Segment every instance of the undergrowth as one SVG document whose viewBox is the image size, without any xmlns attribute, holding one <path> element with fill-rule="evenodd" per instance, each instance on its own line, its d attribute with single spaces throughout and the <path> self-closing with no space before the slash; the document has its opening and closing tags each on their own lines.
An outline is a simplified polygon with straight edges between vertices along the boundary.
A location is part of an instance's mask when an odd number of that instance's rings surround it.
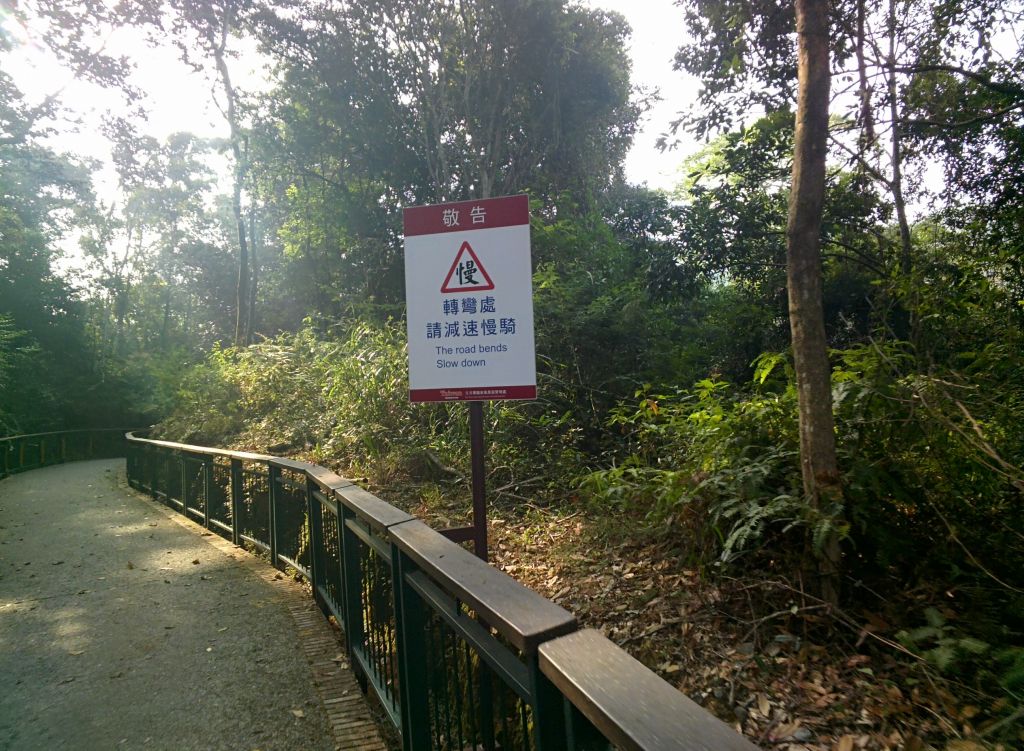
<svg viewBox="0 0 1024 751">
<path fill-rule="evenodd" d="M 794 374 L 784 354 L 766 354 L 755 360 L 751 382 L 736 386 L 713 376 L 676 391 L 646 386 L 608 412 L 601 438 L 567 406 L 575 399 L 568 386 L 542 375 L 540 401 L 495 403 L 487 411 L 489 489 L 496 502 L 510 509 L 546 508 L 616 519 L 622 536 L 670 541 L 685 565 L 708 581 L 720 576 L 787 577 L 798 571 L 804 554 L 833 532 L 841 538 L 847 582 L 843 607 L 892 612 L 906 606 L 890 637 L 941 675 L 956 676 L 961 685 L 990 702 L 985 714 L 993 724 L 1012 716 L 1022 702 L 1024 666 L 1024 517 L 1021 512 L 1024 402 L 1021 373 L 1008 372 L 1006 353 L 995 345 L 975 353 L 963 371 L 917 373 L 907 345 L 870 343 L 832 353 L 835 413 L 844 492 L 842 505 L 818 510 L 802 497 Z M 323 332 L 308 324 L 301 331 L 240 349 L 217 349 L 183 380 L 177 411 L 160 425 L 160 435 L 180 440 L 302 456 L 364 480 L 385 497 L 445 521 L 464 521 L 469 497 L 469 442 L 465 409 L 459 404 L 410 405 L 407 392 L 404 327 L 360 323 Z"/>
</svg>

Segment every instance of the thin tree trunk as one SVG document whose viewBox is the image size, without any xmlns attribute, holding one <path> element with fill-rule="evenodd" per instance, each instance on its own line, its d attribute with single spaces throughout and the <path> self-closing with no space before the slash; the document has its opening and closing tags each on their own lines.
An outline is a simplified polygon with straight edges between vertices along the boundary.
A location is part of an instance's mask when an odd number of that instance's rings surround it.
<svg viewBox="0 0 1024 751">
<path fill-rule="evenodd" d="M 888 53 L 888 75 L 887 80 L 891 125 L 891 149 L 892 171 L 891 188 L 899 226 L 901 255 L 900 260 L 901 274 L 908 278 L 912 271 L 912 254 L 911 235 L 906 212 L 906 203 L 903 189 L 902 174 L 902 132 L 900 120 L 896 64 L 896 0 L 890 0 L 889 6 Z"/>
<path fill-rule="evenodd" d="M 871 88 L 868 82 L 865 53 L 866 33 L 866 0 L 858 0 L 856 55 L 859 80 L 859 95 L 861 110 L 861 124 L 862 128 L 860 142 L 861 159 L 866 159 L 868 151 L 875 142 L 873 115 L 871 107 Z"/>
<path fill-rule="evenodd" d="M 159 348 L 161 353 L 166 353 L 170 321 L 171 303 L 171 287 L 169 283 L 165 288 L 164 295 L 164 312 L 163 319 L 159 341 Z"/>
<path fill-rule="evenodd" d="M 249 296 L 247 310 L 246 333 L 246 344 L 252 344 L 255 326 L 256 310 L 256 304 L 259 276 L 259 270 L 257 252 L 258 245 L 256 231 L 255 209 L 250 205 L 249 215 L 250 265 L 251 270 L 250 277 L 251 282 L 249 290 Z"/>
<path fill-rule="evenodd" d="M 233 212 L 236 223 L 239 248 L 238 255 L 238 274 L 236 288 L 236 323 L 234 337 L 235 346 L 243 346 L 247 341 L 246 322 L 248 318 L 249 284 L 249 262 L 245 226 L 241 208 L 241 181 L 236 167 L 235 183 L 233 193 Z"/>
<path fill-rule="evenodd" d="M 230 130 L 230 140 L 234 162 L 234 176 L 232 207 L 237 230 L 238 244 L 238 273 L 236 289 L 236 319 L 234 337 L 234 346 L 245 346 L 248 337 L 247 324 L 249 318 L 250 272 L 245 223 L 242 211 L 241 198 L 242 188 L 247 170 L 245 159 L 241 149 L 236 104 L 236 93 L 233 87 L 224 54 L 231 23 L 230 15 L 225 15 L 220 33 L 219 43 L 213 50 L 214 57 L 226 98 L 226 115 Z"/>
<path fill-rule="evenodd" d="M 796 0 L 796 13 L 799 55 L 798 68 L 799 83 L 792 178 L 787 227 L 787 271 L 790 321 L 799 401 L 800 454 L 804 490 L 809 504 L 829 514 L 842 498 L 836 451 L 822 294 L 821 226 L 825 188 L 830 80 L 828 0 Z M 816 551 L 816 566 L 823 598 L 834 603 L 838 601 L 840 553 L 837 534 L 830 532 L 821 551 Z"/>
<path fill-rule="evenodd" d="M 902 162 L 902 132 L 900 120 L 896 63 L 896 39 L 897 9 L 895 0 L 890 0 L 888 11 L 888 59 L 887 88 L 891 125 L 891 149 L 892 177 L 889 183 L 897 216 L 900 242 L 899 268 L 903 295 L 898 295 L 893 320 L 893 326 L 896 338 L 914 340 L 914 309 L 916 305 L 912 295 L 912 286 L 909 281 L 913 268 L 912 243 L 903 185 Z"/>
</svg>

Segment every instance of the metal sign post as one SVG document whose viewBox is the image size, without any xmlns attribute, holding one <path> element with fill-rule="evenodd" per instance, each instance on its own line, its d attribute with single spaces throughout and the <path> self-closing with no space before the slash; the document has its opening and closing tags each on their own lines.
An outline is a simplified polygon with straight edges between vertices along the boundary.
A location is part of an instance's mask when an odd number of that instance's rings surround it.
<svg viewBox="0 0 1024 751">
<path fill-rule="evenodd" d="M 485 456 L 483 414 L 483 401 L 471 401 L 469 405 L 470 426 L 473 515 L 473 537 L 475 554 L 484 561 L 488 561 L 488 545 L 486 511 L 485 478 Z"/>
<path fill-rule="evenodd" d="M 536 364 L 534 340 L 528 197 L 516 196 L 405 208 L 403 215 L 404 226 L 410 397 L 412 402 L 469 401 L 474 526 L 445 531 L 450 538 L 458 542 L 473 540 L 476 554 L 486 561 L 487 547 L 484 464 L 483 401 L 536 398 Z"/>
</svg>

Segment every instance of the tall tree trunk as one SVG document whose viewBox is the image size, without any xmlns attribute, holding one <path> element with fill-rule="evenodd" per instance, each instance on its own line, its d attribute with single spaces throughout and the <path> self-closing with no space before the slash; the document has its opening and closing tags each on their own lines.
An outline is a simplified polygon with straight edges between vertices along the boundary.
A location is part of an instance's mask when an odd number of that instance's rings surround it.
<svg viewBox="0 0 1024 751">
<path fill-rule="evenodd" d="M 891 150 L 892 174 L 890 185 L 898 223 L 900 242 L 900 279 L 903 294 L 898 296 L 893 325 L 897 338 L 915 341 L 915 314 L 916 302 L 913 298 L 913 286 L 910 281 L 913 268 L 912 243 L 911 233 L 907 215 L 902 170 L 903 154 L 896 61 L 896 43 L 897 9 L 895 0 L 890 0 L 888 12 L 888 56 L 887 88 L 891 125 Z"/>
<path fill-rule="evenodd" d="M 828 358 L 823 309 L 821 243 L 821 223 L 825 188 L 830 80 L 828 0 L 796 0 L 796 20 L 799 53 L 798 68 L 799 82 L 791 192 L 789 198 L 787 233 L 787 271 L 790 321 L 799 401 L 800 454 L 804 492 L 813 507 L 828 512 L 842 497 L 836 453 Z M 837 534 L 830 532 L 821 550 L 814 553 L 822 598 L 834 603 L 838 601 L 840 553 Z"/>
<path fill-rule="evenodd" d="M 860 158 L 865 161 L 869 150 L 875 142 L 874 122 L 871 104 L 871 88 L 868 81 L 867 66 L 865 54 L 866 34 L 866 0 L 858 0 L 857 11 L 856 57 L 858 70 L 861 126 L 862 128 L 859 143 Z"/>
<path fill-rule="evenodd" d="M 245 225 L 241 205 L 241 185 L 242 179 L 240 167 L 236 166 L 232 208 L 237 228 L 238 246 L 238 273 L 236 289 L 236 323 L 234 337 L 235 346 L 242 346 L 246 344 L 247 335 L 246 326 L 248 319 L 249 290 L 250 278 L 248 250 Z M 237 165 L 240 159 L 240 149 L 233 145 Z"/>
<path fill-rule="evenodd" d="M 226 44 L 231 25 L 231 14 L 226 12 L 220 31 L 219 43 L 212 50 L 226 99 L 226 115 L 230 130 L 230 140 L 234 163 L 232 209 L 237 229 L 238 245 L 238 273 L 236 289 L 236 320 L 234 336 L 234 346 L 244 346 L 248 339 L 247 324 L 249 320 L 250 286 L 249 254 L 241 199 L 242 189 L 247 171 L 246 157 L 241 149 L 241 140 L 236 103 L 237 96 L 231 80 L 225 57 Z"/>
<path fill-rule="evenodd" d="M 250 284 L 247 310 L 246 329 L 246 345 L 251 344 L 256 323 L 256 302 L 259 278 L 258 251 L 258 246 L 256 230 L 255 207 L 250 204 L 249 215 L 250 268 Z"/>
<path fill-rule="evenodd" d="M 911 235 L 906 212 L 906 204 L 903 186 L 902 163 L 903 159 L 902 148 L 902 132 L 899 109 L 899 97 L 896 67 L 896 40 L 897 10 L 895 0 L 889 1 L 888 37 L 888 75 L 887 80 L 891 125 L 892 192 L 897 215 L 900 235 L 900 266 L 902 275 L 907 278 L 912 270 L 912 256 Z"/>
<path fill-rule="evenodd" d="M 166 353 L 169 331 L 171 307 L 171 287 L 169 283 L 165 288 L 164 295 L 164 310 L 163 319 L 159 341 L 159 348 L 161 353 Z"/>
</svg>

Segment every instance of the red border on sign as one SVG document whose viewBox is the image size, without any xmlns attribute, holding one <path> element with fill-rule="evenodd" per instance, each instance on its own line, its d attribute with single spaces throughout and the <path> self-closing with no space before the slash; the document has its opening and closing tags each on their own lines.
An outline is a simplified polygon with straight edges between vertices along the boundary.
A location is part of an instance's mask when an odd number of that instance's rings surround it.
<svg viewBox="0 0 1024 751">
<path fill-rule="evenodd" d="M 530 386 L 507 386 L 467 387 L 432 389 L 410 389 L 410 402 L 480 401 L 509 400 L 527 400 L 536 399 L 537 391 L 536 385 Z"/>
<path fill-rule="evenodd" d="M 461 246 L 445 279 L 440 290 L 443 293 L 451 293 L 492 290 L 496 287 L 468 241 L 464 241 Z M 467 250 L 475 262 L 478 269 L 486 280 L 486 283 L 471 287 L 448 287 L 451 281 L 463 252 Z"/>
<path fill-rule="evenodd" d="M 478 230 L 529 224 L 529 199 L 526 194 L 513 196 L 403 208 L 404 233 L 405 237 Z M 459 224 L 446 227 L 444 220 L 444 211 L 459 211 Z M 483 221 L 474 223 L 470 213 L 476 206 L 482 208 L 484 213 Z"/>
</svg>

